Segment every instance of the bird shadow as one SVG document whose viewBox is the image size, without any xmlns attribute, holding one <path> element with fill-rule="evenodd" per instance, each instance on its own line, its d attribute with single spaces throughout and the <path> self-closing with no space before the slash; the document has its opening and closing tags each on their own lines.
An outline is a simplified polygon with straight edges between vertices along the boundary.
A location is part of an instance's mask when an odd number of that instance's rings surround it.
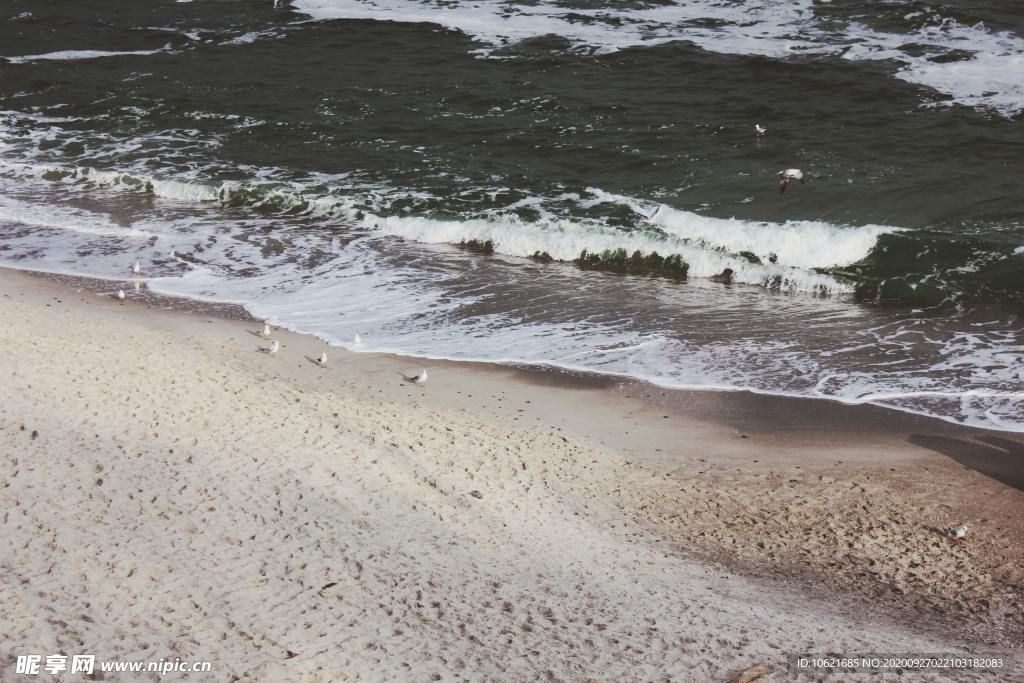
<svg viewBox="0 0 1024 683">
<path fill-rule="evenodd" d="M 1024 445 L 1012 440 L 994 436 L 980 436 L 978 441 L 931 435 L 912 435 L 909 439 L 910 443 L 949 457 L 964 466 L 1020 491 L 1024 491 Z"/>
<path fill-rule="evenodd" d="M 395 371 L 395 373 L 400 375 L 404 381 L 413 384 L 417 384 L 416 379 L 418 375 L 406 375 L 400 371 Z"/>
<path fill-rule="evenodd" d="M 252 335 L 260 338 L 264 338 L 261 330 L 246 330 Z"/>
<path fill-rule="evenodd" d="M 324 367 L 326 366 L 320 364 L 319 360 L 320 359 L 309 356 L 304 356 L 305 360 L 319 367 Z"/>
</svg>

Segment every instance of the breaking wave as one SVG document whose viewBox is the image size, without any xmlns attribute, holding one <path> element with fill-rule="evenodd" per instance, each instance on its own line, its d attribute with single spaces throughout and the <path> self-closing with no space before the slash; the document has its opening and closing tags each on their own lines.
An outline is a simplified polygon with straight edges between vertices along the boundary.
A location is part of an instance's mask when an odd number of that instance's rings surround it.
<svg viewBox="0 0 1024 683">
<path fill-rule="evenodd" d="M 70 169 L 9 163 L 0 165 L 0 172 L 113 189 L 148 193 L 163 199 L 182 202 L 211 203 L 320 218 L 344 220 L 373 233 L 433 244 L 487 243 L 496 253 L 517 257 L 543 256 L 559 261 L 575 261 L 584 251 L 593 254 L 623 250 L 628 254 L 679 256 L 687 263 L 690 277 L 713 278 L 729 271 L 729 281 L 812 293 L 843 294 L 854 291 L 852 284 L 823 270 L 858 262 L 870 253 L 881 235 L 900 231 L 893 226 L 842 226 L 819 221 L 772 222 L 717 218 L 591 188 L 574 202 L 581 212 L 600 203 L 623 205 L 635 213 L 633 226 L 613 226 L 603 219 L 559 215 L 543 207 L 550 199 L 535 196 L 515 203 L 531 207 L 532 218 L 524 218 L 512 208 L 490 209 L 482 216 L 437 218 L 428 206 L 413 215 L 389 215 L 386 210 L 397 199 L 424 195 L 396 190 L 362 195 L 357 188 L 338 187 L 314 190 L 299 183 L 210 182 L 149 177 L 143 174 L 85 168 Z"/>
</svg>

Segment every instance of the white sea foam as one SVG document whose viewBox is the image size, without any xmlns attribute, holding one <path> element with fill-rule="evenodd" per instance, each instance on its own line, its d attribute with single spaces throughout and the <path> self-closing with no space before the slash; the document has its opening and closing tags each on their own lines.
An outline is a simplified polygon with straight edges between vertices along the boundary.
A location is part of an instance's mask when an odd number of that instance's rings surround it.
<svg viewBox="0 0 1024 683">
<path fill-rule="evenodd" d="M 853 291 L 849 283 L 813 271 L 858 262 L 870 253 L 881 235 L 901 230 L 890 226 L 842 226 L 819 221 L 794 221 L 779 223 L 710 217 L 662 205 L 648 229 L 637 231 L 618 230 L 595 220 L 567 219 L 544 214 L 540 220 L 525 220 L 509 212 L 473 219 L 442 220 L 422 217 L 367 215 L 363 220 L 366 227 L 387 234 L 427 243 L 458 243 L 472 240 L 491 241 L 496 252 L 512 256 L 528 257 L 540 252 L 562 261 L 576 260 L 584 249 L 591 253 L 620 249 L 680 256 L 690 265 L 689 276 L 709 278 L 731 268 L 733 281 L 760 285 L 780 283 L 787 288 L 804 291 L 841 293 Z M 584 207 L 607 201 L 625 205 L 642 215 L 650 215 L 654 204 L 590 188 L 589 197 L 578 201 Z M 541 205 L 543 200 L 534 197 L 534 201 L 521 200 L 516 204 Z M 755 263 L 740 252 L 749 252 L 762 261 Z"/>
<path fill-rule="evenodd" d="M 777 223 L 708 217 L 662 205 L 655 224 L 641 230 L 630 231 L 610 226 L 600 221 L 556 216 L 542 209 L 548 198 L 525 197 L 507 208 L 479 218 L 456 218 L 445 220 L 413 215 L 390 216 L 372 213 L 367 207 L 387 206 L 387 191 L 380 190 L 365 194 L 319 194 L 300 184 L 224 182 L 214 183 L 177 179 L 158 179 L 141 174 L 85 168 L 60 169 L 26 164 L 0 163 L 0 172 L 36 177 L 58 175 L 71 182 L 82 182 L 109 188 L 148 192 L 158 197 L 188 203 L 244 203 L 254 208 L 267 207 L 314 217 L 359 221 L 367 230 L 430 244 L 491 241 L 497 253 L 526 258 L 542 252 L 557 260 L 573 261 L 585 250 L 592 253 L 621 249 L 645 254 L 679 255 L 688 263 L 690 277 L 711 278 L 731 269 L 734 282 L 819 293 L 849 293 L 853 287 L 843 280 L 813 270 L 855 263 L 869 253 L 880 235 L 899 230 L 888 226 L 838 226 L 815 220 Z M 650 212 L 649 203 L 591 188 L 586 198 L 565 195 L 556 199 L 561 202 L 575 200 L 584 208 L 603 202 L 621 203 L 644 215 Z M 524 220 L 510 209 L 528 207 L 540 212 L 540 219 Z M 739 252 L 749 252 L 760 258 L 758 264 Z M 417 193 L 390 192 L 407 199 Z"/>
<path fill-rule="evenodd" d="M 74 182 L 83 182 L 100 187 L 149 192 L 155 196 L 167 199 L 189 202 L 211 202 L 218 201 L 225 186 L 221 185 L 213 185 L 199 181 L 154 178 L 146 175 L 119 171 L 103 170 L 86 167 L 76 167 L 72 169 L 64 169 L 28 167 L 27 171 L 38 176 L 49 174 L 64 174 L 66 180 Z"/>
<path fill-rule="evenodd" d="M 271 207 L 281 211 L 294 211 L 316 217 L 353 219 L 359 212 L 356 199 L 342 195 L 334 195 L 312 192 L 299 184 L 287 185 L 270 180 L 250 183 L 234 181 L 214 182 L 174 178 L 158 178 L 144 173 L 97 169 L 89 167 L 67 167 L 11 161 L 0 159 L 0 175 L 18 176 L 28 178 L 43 178 L 110 189 L 149 193 L 159 198 L 188 203 L 225 203 L 238 202 L 256 208 Z M 332 177 L 332 181 L 341 181 L 344 175 Z"/>
<path fill-rule="evenodd" d="M 843 293 L 853 290 L 849 284 L 831 277 L 781 263 L 753 263 L 746 258 L 671 235 L 649 231 L 630 232 L 615 230 L 596 222 L 551 218 L 528 222 L 512 214 L 465 220 L 440 220 L 417 217 L 380 217 L 370 215 L 363 220 L 367 226 L 382 233 L 426 243 L 458 243 L 472 240 L 492 242 L 496 252 L 512 256 L 529 257 L 541 251 L 558 260 L 570 261 L 578 258 L 583 250 L 593 253 L 619 249 L 646 254 L 656 252 L 663 256 L 678 254 L 688 263 L 690 276 L 707 278 L 719 275 L 727 268 L 732 270 L 732 281 L 758 285 L 775 284 L 798 291 Z M 764 224 L 739 221 L 722 221 L 733 226 L 736 233 L 763 229 Z M 705 226 L 717 220 L 689 214 Z M 684 212 L 678 212 L 677 225 L 685 225 Z"/>
<path fill-rule="evenodd" d="M 143 56 L 157 54 L 163 50 L 108 51 L 94 50 L 65 50 L 41 54 L 20 56 L 6 57 L 9 62 L 18 63 L 46 60 L 69 61 L 93 59 L 116 56 Z"/>
<path fill-rule="evenodd" d="M 710 52 L 780 58 L 801 55 L 840 55 L 849 60 L 892 60 L 897 66 L 896 75 L 905 81 L 930 87 L 965 105 L 990 108 L 1009 116 L 1024 109 L 1024 39 L 1012 33 L 991 30 L 981 24 L 968 26 L 937 15 L 922 26 L 902 32 L 877 31 L 860 22 L 821 13 L 811 0 L 757 0 L 737 4 L 706 0 L 674 3 L 656 7 L 567 7 L 551 0 L 528 4 L 465 2 L 421 2 L 417 0 L 294 0 L 295 8 L 319 20 L 344 18 L 433 23 L 465 33 L 487 46 L 480 51 L 486 54 L 501 46 L 551 34 L 602 53 L 678 40 L 691 42 Z M 933 60 L 957 50 L 964 50 L 971 56 L 963 61 Z M 903 50 L 909 44 L 926 46 L 925 52 Z"/>
<path fill-rule="evenodd" d="M 213 187 L 204 183 L 173 180 L 150 179 L 145 182 L 154 195 L 159 197 L 189 202 L 209 202 L 216 201 L 220 198 L 223 186 Z"/>
<path fill-rule="evenodd" d="M 842 57 L 853 60 L 892 60 L 901 65 L 895 75 L 905 81 L 929 87 L 950 97 L 954 103 L 994 110 L 1009 116 L 1024 110 L 1024 38 L 1008 31 L 993 31 L 981 24 L 968 26 L 950 19 L 936 18 L 933 22 L 907 34 L 880 33 L 857 23 L 851 23 L 849 30 L 860 40 L 847 48 Z M 902 47 L 908 43 L 924 46 L 924 53 L 907 54 Z M 935 60 L 956 51 L 969 55 L 965 58 Z"/>
<path fill-rule="evenodd" d="M 39 178 L 59 179 L 68 182 L 80 182 L 98 187 L 137 191 L 146 191 L 160 197 L 189 201 L 217 201 L 225 187 L 194 181 L 171 179 L 161 179 L 135 173 L 113 170 L 104 170 L 87 167 L 68 167 L 0 160 L 0 173 L 16 176 Z"/>
<path fill-rule="evenodd" d="M 814 43 L 800 38 L 799 34 L 805 23 L 812 18 L 813 3 L 809 0 L 780 3 L 769 0 L 748 2 L 741 8 L 714 2 L 701 2 L 633 9 L 567 7 L 548 1 L 530 4 L 459 2 L 418 2 L 414 0 L 296 0 L 293 4 L 296 9 L 320 20 L 343 18 L 432 23 L 460 31 L 482 42 L 497 46 L 548 35 L 560 36 L 574 43 L 607 52 L 643 45 L 651 45 L 674 40 L 687 40 L 715 44 L 715 51 L 773 56 L 783 56 L 795 50 L 813 50 L 819 48 Z M 729 27 L 693 25 L 697 22 L 737 22 Z"/>
<path fill-rule="evenodd" d="M 130 238 L 151 238 L 153 234 L 136 228 L 116 225 L 103 216 L 85 211 L 64 206 L 43 206 L 0 195 L 0 223 L 11 223 L 98 236 Z"/>
<path fill-rule="evenodd" d="M 807 269 L 831 267 L 852 264 L 866 257 L 875 246 L 880 235 L 901 231 L 896 227 L 879 225 L 851 226 L 836 225 L 820 221 L 789 221 L 779 223 L 710 217 L 662 205 L 653 205 L 627 197 L 591 189 L 597 199 L 623 204 L 643 215 L 650 215 L 656 207 L 657 211 L 653 223 L 670 235 L 714 249 L 723 249 L 731 253 L 750 252 L 765 262 L 774 257 L 778 264 Z"/>
<path fill-rule="evenodd" d="M 260 39 L 280 37 L 281 33 L 279 31 L 272 30 L 268 31 L 258 31 L 248 32 L 230 39 L 224 42 L 225 45 L 243 45 L 253 43 Z"/>
</svg>

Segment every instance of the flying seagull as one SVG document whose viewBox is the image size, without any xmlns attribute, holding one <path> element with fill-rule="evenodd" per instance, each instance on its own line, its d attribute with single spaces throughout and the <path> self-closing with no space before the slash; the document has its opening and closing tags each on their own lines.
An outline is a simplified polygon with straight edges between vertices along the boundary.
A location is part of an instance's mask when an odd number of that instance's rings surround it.
<svg viewBox="0 0 1024 683">
<path fill-rule="evenodd" d="M 132 265 L 131 272 L 136 275 L 137 275 L 141 273 L 141 269 L 140 262 L 136 261 L 133 266 Z"/>
<path fill-rule="evenodd" d="M 119 289 L 116 295 L 117 299 L 122 300 L 122 301 L 126 299 L 126 295 L 123 289 Z"/>
<path fill-rule="evenodd" d="M 791 179 L 796 179 L 802 184 L 804 184 L 804 175 L 801 169 L 790 168 L 779 172 L 779 176 L 780 180 L 779 185 L 779 192 L 783 193 Z"/>
<path fill-rule="evenodd" d="M 968 529 L 968 526 L 965 522 L 958 527 L 954 531 L 954 542 L 957 544 L 961 543 L 966 537 Z"/>
<path fill-rule="evenodd" d="M 322 352 L 320 356 L 318 361 L 319 365 L 324 366 L 326 366 L 327 362 L 327 356 L 326 352 Z"/>
<path fill-rule="evenodd" d="M 754 126 L 755 131 L 755 135 L 759 137 L 763 135 L 767 132 L 767 129 L 763 127 L 756 123 Z"/>
<path fill-rule="evenodd" d="M 269 324 L 265 322 L 262 331 L 262 336 L 265 338 L 269 338 L 271 334 L 271 328 Z"/>
<path fill-rule="evenodd" d="M 278 340 L 274 340 L 271 344 L 266 350 L 267 354 L 274 355 L 279 351 L 280 347 L 280 343 Z"/>
<path fill-rule="evenodd" d="M 657 217 L 661 211 L 663 205 L 659 204 L 651 213 L 645 215 L 644 221 L 651 224 L 655 223 Z"/>
</svg>

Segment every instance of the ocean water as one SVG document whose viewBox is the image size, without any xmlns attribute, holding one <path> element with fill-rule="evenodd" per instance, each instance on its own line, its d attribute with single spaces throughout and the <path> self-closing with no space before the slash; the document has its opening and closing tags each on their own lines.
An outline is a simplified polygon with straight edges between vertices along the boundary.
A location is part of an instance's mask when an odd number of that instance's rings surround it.
<svg viewBox="0 0 1024 683">
<path fill-rule="evenodd" d="M 402 353 L 430 357 L 548 365 L 640 378 L 666 387 L 735 389 L 882 405 L 980 427 L 1024 432 L 1024 7 L 1018 2 L 813 0 L 564 1 L 260 0 L 10 2 L 0 4 L 0 265 L 119 279 L 137 259 L 152 290 L 174 295 L 242 303 L 252 314 L 349 348 Z M 580 256 L 620 251 L 637 257 L 623 274 Z M 653 253 L 685 263 L 685 270 L 636 270 Z M 807 176 L 780 194 L 777 173 L 795 166 Z"/>
</svg>

